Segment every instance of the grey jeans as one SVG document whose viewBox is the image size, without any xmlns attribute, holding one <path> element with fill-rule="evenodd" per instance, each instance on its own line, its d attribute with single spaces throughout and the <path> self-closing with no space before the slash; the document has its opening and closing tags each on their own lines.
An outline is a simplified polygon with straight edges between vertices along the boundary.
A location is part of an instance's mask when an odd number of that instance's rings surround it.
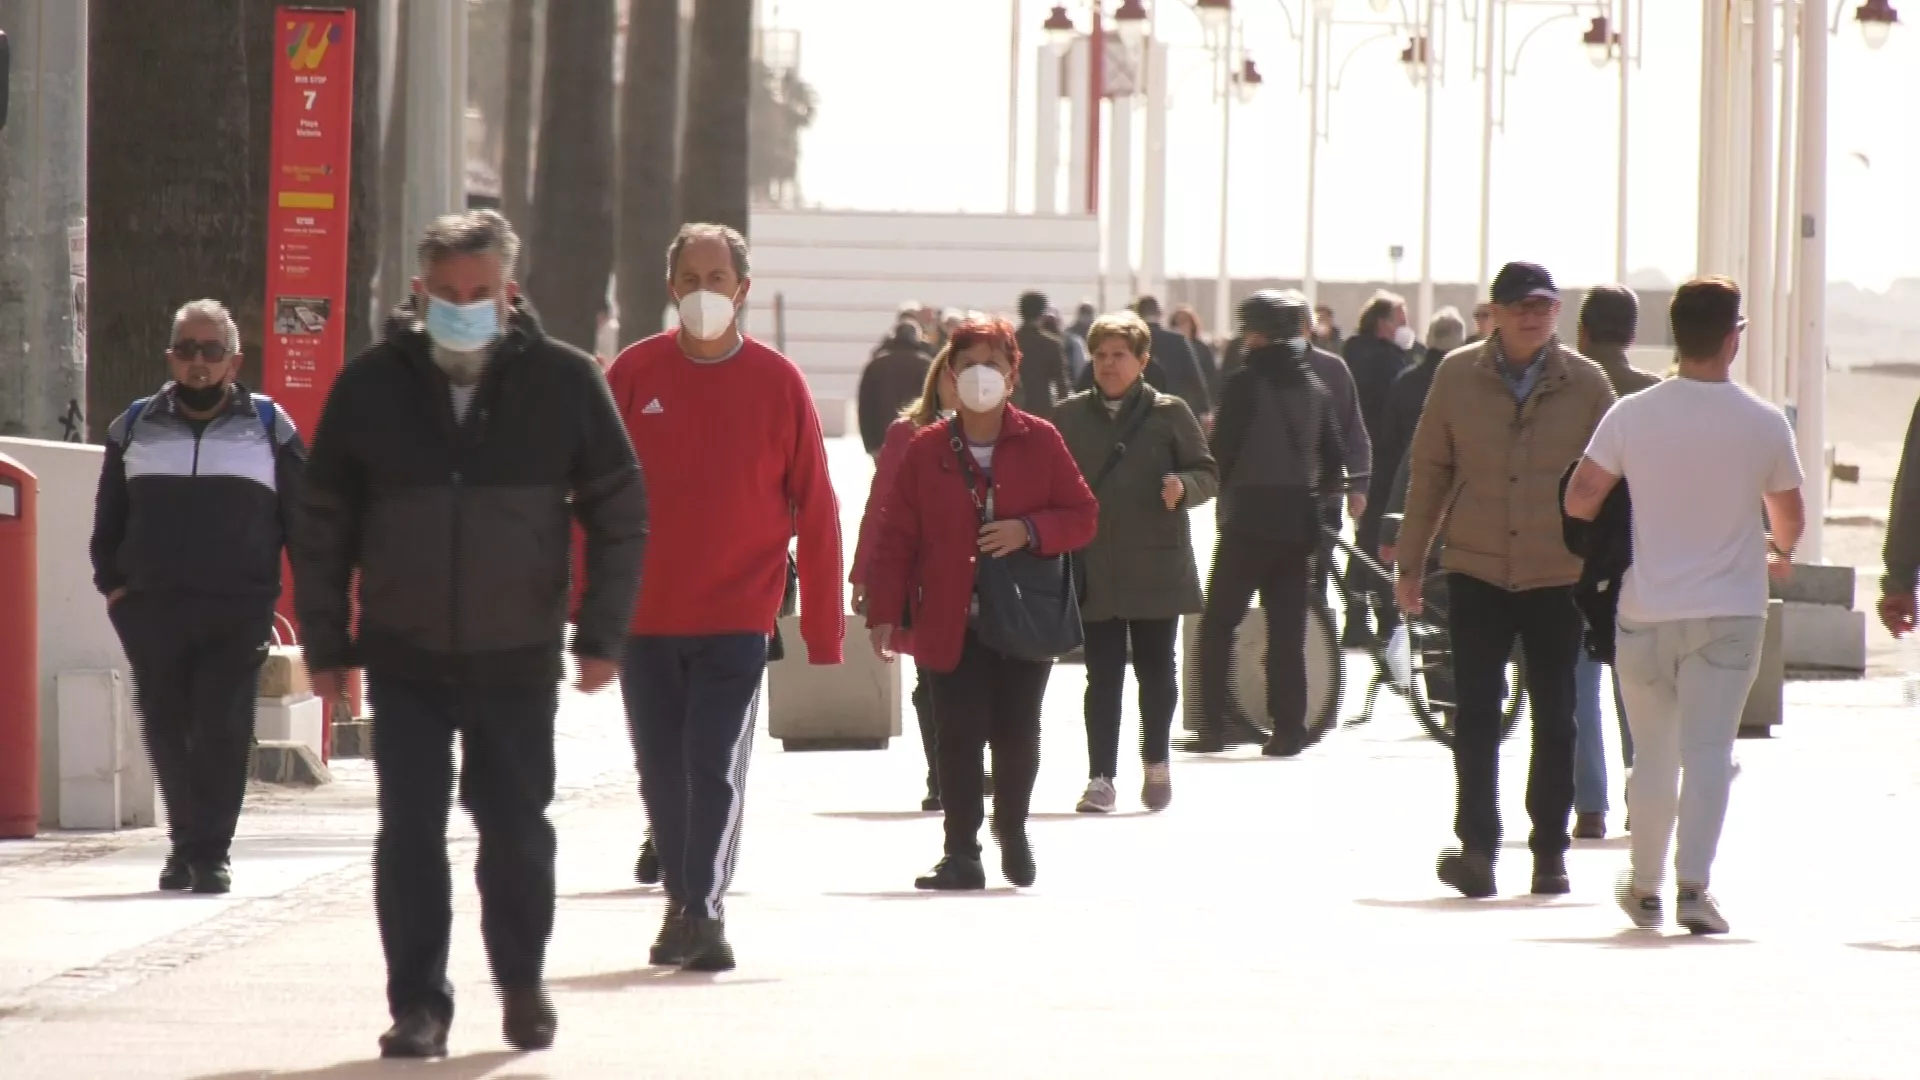
<svg viewBox="0 0 1920 1080">
<path fill-rule="evenodd" d="M 1761 617 L 1715 617 L 1640 624 L 1621 617 L 1616 636 L 1616 675 L 1632 735 L 1635 758 L 1628 785 L 1628 808 L 1634 823 L 1631 848 L 1634 888 L 1646 894 L 1659 891 L 1668 847 L 1677 822 L 1676 874 L 1679 881 L 1691 886 L 1706 886 L 1725 818 L 1732 775 L 1732 752 L 1743 710 L 1759 664 L 1764 621 Z"/>
</svg>

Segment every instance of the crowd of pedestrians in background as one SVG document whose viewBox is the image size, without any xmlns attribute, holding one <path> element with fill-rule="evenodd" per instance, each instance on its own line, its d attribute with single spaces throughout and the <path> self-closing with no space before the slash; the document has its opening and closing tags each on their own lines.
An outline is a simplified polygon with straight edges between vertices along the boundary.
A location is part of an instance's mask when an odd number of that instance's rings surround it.
<svg viewBox="0 0 1920 1080">
<path fill-rule="evenodd" d="M 332 388 L 308 451 L 282 409 L 239 384 L 239 332 L 225 306 L 197 300 L 173 316 L 166 382 L 111 425 L 92 544 L 95 581 L 133 665 L 140 717 L 171 825 L 162 889 L 221 894 L 232 886 L 229 849 L 245 792 L 247 715 L 287 554 L 313 689 L 333 703 L 361 670 L 374 706 L 380 828 L 374 846 L 376 913 L 388 970 L 386 1057 L 443 1057 L 454 1005 L 447 969 L 452 915 L 446 820 L 456 793 L 478 827 L 482 934 L 513 1047 L 550 1046 L 558 1025 L 543 969 L 554 916 L 554 720 L 565 651 L 588 694 L 619 681 L 650 831 L 637 873 L 663 881 L 666 902 L 649 961 L 699 972 L 733 968 L 724 907 L 741 848 L 749 760 L 765 668 L 783 649 L 776 620 L 796 601 L 806 662 L 839 664 L 850 609 L 881 660 L 912 655 L 928 809 L 944 816 L 941 856 L 914 884 L 930 891 L 985 887 L 980 826 L 989 824 L 1007 882 L 1030 887 L 1040 871 L 1027 826 L 1038 776 L 1043 698 L 1056 660 L 1078 650 L 1086 662 L 1087 783 L 1075 808 L 1094 815 L 1118 808 L 1128 668 L 1138 684 L 1140 802 L 1151 812 L 1170 807 L 1181 619 L 1198 615 L 1199 724 L 1183 750 L 1207 754 L 1257 740 L 1275 758 L 1308 750 L 1304 629 L 1342 521 L 1392 569 L 1345 612 L 1344 643 L 1375 644 L 1444 588 L 1450 608 L 1456 846 L 1439 857 L 1438 878 L 1468 898 L 1493 895 L 1502 837 L 1496 782 L 1509 658 L 1522 645 L 1532 724 L 1527 794 L 1532 893 L 1566 893 L 1569 843 L 1607 832 L 1601 674 L 1612 665 L 1637 826 L 1617 899 L 1637 927 L 1662 923 L 1666 861 L 1677 825 L 1675 920 L 1696 933 L 1726 932 L 1709 878 L 1728 802 L 1739 713 L 1758 663 L 1768 575 L 1785 576 L 1802 526 L 1797 449 L 1782 413 L 1729 379 L 1745 324 L 1735 283 L 1708 277 L 1679 288 L 1669 312 L 1679 361 L 1665 381 L 1631 367 L 1639 303 L 1624 286 L 1590 290 L 1571 346 L 1559 337 L 1560 290 L 1542 266 L 1508 263 L 1468 322 L 1448 307 L 1417 335 L 1401 297 L 1382 290 L 1358 311 L 1350 334 L 1296 290 L 1263 290 L 1241 301 L 1231 337 L 1209 341 L 1194 310 L 1142 295 L 1124 312 L 1079 305 L 1070 322 L 1037 291 L 1016 298 L 1017 320 L 905 303 L 859 379 L 859 431 L 876 464 L 843 598 L 839 506 L 810 389 L 796 365 L 740 328 L 753 274 L 746 240 L 722 225 L 686 225 L 665 255 L 678 326 L 625 348 L 609 365 L 547 335 L 514 276 L 519 239 L 497 212 L 441 218 L 421 240 L 414 291 Z M 1882 618 L 1899 634 L 1914 625 L 1919 409 L 1895 497 Z M 1231 685 L 1235 632 L 1257 595 L 1266 613 L 1268 736 L 1238 716 Z M 1192 545 L 1189 512 L 1213 502 L 1218 538 L 1204 582 Z"/>
</svg>

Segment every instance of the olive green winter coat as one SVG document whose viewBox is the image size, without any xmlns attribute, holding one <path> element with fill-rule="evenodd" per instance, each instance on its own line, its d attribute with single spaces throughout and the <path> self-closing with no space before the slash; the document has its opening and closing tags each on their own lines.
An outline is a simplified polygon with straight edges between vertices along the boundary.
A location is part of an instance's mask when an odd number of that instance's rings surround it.
<svg viewBox="0 0 1920 1080">
<path fill-rule="evenodd" d="M 1073 395 L 1057 405 L 1051 417 L 1089 484 L 1093 485 L 1116 445 L 1145 409 L 1145 417 L 1112 470 L 1093 490 L 1100 506 L 1099 530 L 1092 544 L 1076 556 L 1084 567 L 1083 621 L 1165 619 L 1202 611 L 1203 596 L 1193 549 L 1187 511 L 1216 497 L 1219 473 L 1197 419 L 1183 399 L 1160 393 L 1142 380 L 1121 401 L 1118 415 L 1111 413 L 1097 388 Z M 1185 490 L 1177 510 L 1168 510 L 1162 498 L 1163 479 L 1170 473 L 1179 477 Z"/>
</svg>

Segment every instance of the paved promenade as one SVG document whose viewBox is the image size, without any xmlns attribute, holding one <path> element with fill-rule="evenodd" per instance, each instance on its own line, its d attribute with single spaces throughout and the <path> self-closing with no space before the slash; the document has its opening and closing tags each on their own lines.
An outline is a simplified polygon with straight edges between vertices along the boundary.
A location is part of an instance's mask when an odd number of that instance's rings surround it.
<svg viewBox="0 0 1920 1080">
<path fill-rule="evenodd" d="M 1716 940 L 1630 930 L 1611 898 L 1625 837 L 1576 845 L 1570 897 L 1526 897 L 1522 743 L 1508 747 L 1503 804 L 1512 829 L 1496 900 L 1464 901 L 1434 880 L 1433 857 L 1451 839 L 1449 759 L 1389 704 L 1371 727 L 1339 731 L 1297 761 L 1178 756 L 1173 807 L 1159 816 L 1138 811 L 1138 765 L 1123 767 L 1121 813 L 1101 819 L 1071 813 L 1084 780 L 1080 668 L 1060 667 L 1050 688 L 1033 836 L 1041 873 L 1035 889 L 950 897 L 915 893 L 910 881 L 939 855 L 939 817 L 917 813 L 921 764 L 913 728 L 887 752 L 788 754 L 763 736 L 754 760 L 741 869 L 729 913 L 740 969 L 708 978 L 647 968 L 661 898 L 629 876 L 641 824 L 616 695 L 567 696 L 561 723 L 560 908 L 549 972 L 562 1023 L 554 1050 L 525 1056 L 505 1050 L 479 944 L 469 825 L 457 816 L 454 1057 L 433 1065 L 372 1060 L 386 1020 L 367 859 L 375 823 L 366 764 L 340 763 L 338 784 L 314 793 L 255 793 L 243 822 L 231 898 L 154 894 L 165 842 L 154 832 L 0 846 L 0 1077 L 39 1080 L 356 1080 L 375 1077 L 510 1078 L 1324 1077 L 1507 1080 L 1599 1078 L 1912 1078 L 1920 1069 L 1920 881 L 1911 839 L 1920 809 L 1920 730 L 1894 682 L 1790 685 L 1787 720 L 1774 739 L 1746 741 L 1716 887 L 1734 931 Z"/>
</svg>

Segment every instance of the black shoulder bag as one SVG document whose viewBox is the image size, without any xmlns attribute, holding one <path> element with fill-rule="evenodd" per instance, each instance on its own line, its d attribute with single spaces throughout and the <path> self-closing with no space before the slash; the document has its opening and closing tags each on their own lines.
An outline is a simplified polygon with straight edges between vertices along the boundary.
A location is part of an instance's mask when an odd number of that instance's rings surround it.
<svg viewBox="0 0 1920 1080">
<path fill-rule="evenodd" d="M 981 556 L 976 561 L 976 588 L 980 612 L 972 627 L 983 644 L 1006 656 L 1032 661 L 1053 661 L 1083 646 L 1084 638 L 1070 557 L 1062 555 L 1043 557 L 1023 549 L 1001 557 Z M 982 527 L 992 521 L 979 495 L 975 465 L 963 441 L 957 419 L 949 423 L 950 441 Z"/>
<path fill-rule="evenodd" d="M 1109 453 L 1098 471 L 1089 481 L 1089 490 L 1098 497 L 1100 487 L 1124 459 L 1129 444 L 1139 432 L 1151 415 L 1152 405 L 1143 402 Z M 1076 595 L 1083 603 L 1088 591 L 1087 569 L 1084 559 L 1077 558 L 1072 560 Z"/>
</svg>

